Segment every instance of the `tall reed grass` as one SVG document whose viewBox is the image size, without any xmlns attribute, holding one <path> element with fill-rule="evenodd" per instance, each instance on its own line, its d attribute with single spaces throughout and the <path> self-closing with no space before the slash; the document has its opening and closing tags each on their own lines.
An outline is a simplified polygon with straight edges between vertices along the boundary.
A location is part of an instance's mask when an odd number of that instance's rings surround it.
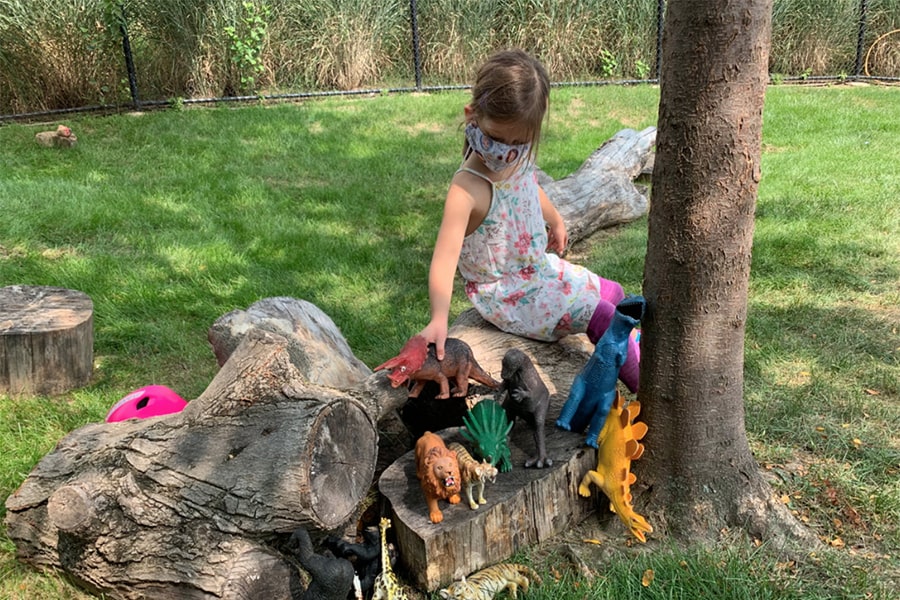
<svg viewBox="0 0 900 600">
<path fill-rule="evenodd" d="M 272 93 L 411 85 L 415 76 L 409 0 L 31 0 L 0 0 L 0 114 L 5 114 L 127 101 L 129 94 L 119 26 L 123 6 L 136 66 L 139 95 L 145 100 L 228 96 L 239 93 Z M 418 0 L 417 13 L 422 82 L 426 85 L 466 84 L 487 52 L 500 47 L 520 46 L 534 53 L 546 64 L 554 80 L 647 79 L 655 76 L 658 0 Z M 786 76 L 855 74 L 860 0 L 774 0 L 770 72 Z M 864 51 L 882 34 L 900 27 L 900 0 L 869 0 Z M 873 75 L 900 77 L 900 35 L 886 38 L 870 56 Z M 260 60 L 251 77 L 245 72 L 256 52 Z M 255 15 L 266 20 L 262 33 L 250 23 Z"/>
</svg>

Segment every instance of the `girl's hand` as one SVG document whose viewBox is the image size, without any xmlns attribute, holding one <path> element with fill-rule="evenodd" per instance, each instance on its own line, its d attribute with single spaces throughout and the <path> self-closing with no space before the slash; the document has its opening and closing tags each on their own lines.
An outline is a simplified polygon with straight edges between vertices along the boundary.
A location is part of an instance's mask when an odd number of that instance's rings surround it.
<svg viewBox="0 0 900 600">
<path fill-rule="evenodd" d="M 560 256 L 564 256 L 568 243 L 568 236 L 566 227 L 564 221 L 560 218 L 554 223 L 550 223 L 548 229 L 548 249 L 553 250 Z"/>
<path fill-rule="evenodd" d="M 551 250 L 556 252 L 560 256 L 564 256 L 568 242 L 568 235 L 564 221 L 560 214 L 541 187 L 539 185 L 538 190 L 540 203 L 543 218 L 548 228 L 548 245 L 547 250 Z"/>
<path fill-rule="evenodd" d="M 440 361 L 444 359 L 444 348 L 448 333 L 448 329 L 446 321 L 432 321 L 418 334 L 425 338 L 426 344 L 435 343 L 436 359 Z"/>
</svg>

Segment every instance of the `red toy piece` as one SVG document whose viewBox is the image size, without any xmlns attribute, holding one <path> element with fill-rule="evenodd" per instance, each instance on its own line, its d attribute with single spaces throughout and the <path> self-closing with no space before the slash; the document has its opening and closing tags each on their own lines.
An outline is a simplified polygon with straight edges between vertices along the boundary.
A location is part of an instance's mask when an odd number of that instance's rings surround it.
<svg viewBox="0 0 900 600">
<path fill-rule="evenodd" d="M 165 415 L 180 412 L 188 404 L 178 394 L 169 388 L 161 385 L 151 385 L 143 387 L 128 394 L 116 403 L 110 410 L 106 418 L 106 422 L 116 422 L 133 418 L 145 418 Z"/>
</svg>

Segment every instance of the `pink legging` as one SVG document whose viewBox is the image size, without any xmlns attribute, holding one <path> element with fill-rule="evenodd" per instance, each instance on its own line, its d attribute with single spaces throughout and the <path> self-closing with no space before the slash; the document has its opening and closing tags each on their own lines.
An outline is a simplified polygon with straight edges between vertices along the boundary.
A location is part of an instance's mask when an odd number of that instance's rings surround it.
<svg viewBox="0 0 900 600">
<path fill-rule="evenodd" d="M 610 325 L 618 303 L 626 297 L 621 285 L 614 281 L 601 278 L 601 299 L 592 316 L 587 329 L 587 336 L 595 345 L 600 338 Z M 631 392 L 637 393 L 639 385 L 639 374 L 640 352 L 639 346 L 633 337 L 629 337 L 627 358 L 619 373 L 619 378 Z"/>
</svg>

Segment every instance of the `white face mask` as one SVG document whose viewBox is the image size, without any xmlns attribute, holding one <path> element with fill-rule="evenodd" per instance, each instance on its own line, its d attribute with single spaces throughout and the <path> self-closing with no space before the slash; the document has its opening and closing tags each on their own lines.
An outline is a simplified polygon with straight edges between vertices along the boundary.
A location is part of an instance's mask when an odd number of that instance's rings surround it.
<svg viewBox="0 0 900 600">
<path fill-rule="evenodd" d="M 527 156 L 530 150 L 531 144 L 527 143 L 514 145 L 507 144 L 494 140 L 473 123 L 466 125 L 465 135 L 471 149 L 481 157 L 486 167 L 494 172 L 500 172 Z"/>
</svg>

